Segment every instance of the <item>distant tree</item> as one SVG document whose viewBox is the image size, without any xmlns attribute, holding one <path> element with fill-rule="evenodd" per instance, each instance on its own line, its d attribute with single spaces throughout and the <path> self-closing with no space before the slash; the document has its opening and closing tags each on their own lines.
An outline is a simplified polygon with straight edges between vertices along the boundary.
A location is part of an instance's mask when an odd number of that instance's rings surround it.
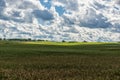
<svg viewBox="0 0 120 80">
<path fill-rule="evenodd" d="M 28 38 L 28 41 L 31 41 L 31 38 Z"/>
<path fill-rule="evenodd" d="M 67 42 L 64 40 L 62 40 L 62 42 Z"/>
<path fill-rule="evenodd" d="M 83 42 L 87 42 L 85 39 Z"/>
<path fill-rule="evenodd" d="M 5 36 L 3 39 L 4 40 L 6 40 Z"/>
</svg>

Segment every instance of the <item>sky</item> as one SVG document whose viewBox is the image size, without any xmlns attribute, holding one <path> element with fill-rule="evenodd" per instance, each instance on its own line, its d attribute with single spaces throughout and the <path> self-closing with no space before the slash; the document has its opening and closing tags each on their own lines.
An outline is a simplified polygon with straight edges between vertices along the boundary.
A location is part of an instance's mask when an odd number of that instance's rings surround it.
<svg viewBox="0 0 120 80">
<path fill-rule="evenodd" d="M 98 41 L 102 42 L 109 41 L 120 41 L 120 0 L 1 0 L 0 3 L 0 38 L 26 38 L 39 39 L 57 41 L 63 41 L 61 40 L 72 41 Z"/>
<path fill-rule="evenodd" d="M 45 8 L 50 9 L 52 5 L 51 4 L 51 0 L 40 0 L 40 2 Z M 56 4 L 55 9 L 56 11 L 61 17 L 65 11 L 64 8 L 65 7 L 59 6 L 57 6 Z"/>
</svg>

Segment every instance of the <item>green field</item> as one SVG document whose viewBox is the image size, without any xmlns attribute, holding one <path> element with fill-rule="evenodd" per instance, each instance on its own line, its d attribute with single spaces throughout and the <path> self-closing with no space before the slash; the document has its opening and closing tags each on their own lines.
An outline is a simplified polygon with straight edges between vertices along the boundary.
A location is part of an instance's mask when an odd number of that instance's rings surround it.
<svg viewBox="0 0 120 80">
<path fill-rule="evenodd" d="M 120 80 L 120 43 L 101 43 L 93 42 L 89 43 L 77 42 L 70 42 L 72 43 L 66 42 L 62 43 L 58 42 L 32 42 L 21 42 L 15 41 L 17 42 L 11 41 L 0 41 L 0 80 Z"/>
</svg>

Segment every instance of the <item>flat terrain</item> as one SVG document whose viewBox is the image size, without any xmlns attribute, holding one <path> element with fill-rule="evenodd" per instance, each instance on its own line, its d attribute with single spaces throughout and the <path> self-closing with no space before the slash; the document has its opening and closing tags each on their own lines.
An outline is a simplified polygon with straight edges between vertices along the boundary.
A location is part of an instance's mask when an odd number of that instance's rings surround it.
<svg viewBox="0 0 120 80">
<path fill-rule="evenodd" d="M 56 42 L 26 42 L 0 41 L 0 80 L 120 80 L 120 43 L 81 43 L 73 42 L 69 43 L 65 42 L 64 43 Z"/>
</svg>

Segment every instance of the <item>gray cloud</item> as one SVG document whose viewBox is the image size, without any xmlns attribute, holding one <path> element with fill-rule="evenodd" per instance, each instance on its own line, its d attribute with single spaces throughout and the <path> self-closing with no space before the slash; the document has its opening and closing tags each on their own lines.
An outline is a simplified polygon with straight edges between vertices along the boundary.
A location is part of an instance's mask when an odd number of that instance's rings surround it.
<svg viewBox="0 0 120 80">
<path fill-rule="evenodd" d="M 77 14 L 72 17 L 67 16 L 63 16 L 65 24 L 70 25 L 79 25 L 81 27 L 96 28 L 108 28 L 112 26 L 112 25 L 108 20 L 108 18 L 101 13 L 102 14 L 97 14 L 96 11 L 91 8 L 87 8 L 84 14 L 85 15 Z"/>
<path fill-rule="evenodd" d="M 3 7 L 7 6 L 6 5 L 5 1 L 3 0 L 1 0 L 0 3 L 0 8 Z"/>
<path fill-rule="evenodd" d="M 80 26 L 82 26 L 92 28 L 107 28 L 113 25 L 109 22 L 108 23 L 108 19 L 104 16 L 101 14 L 95 14 L 95 12 L 91 13 L 93 14 L 88 14 L 88 15 L 84 17 L 84 19 L 80 21 Z"/>
<path fill-rule="evenodd" d="M 52 13 L 51 13 L 47 10 L 34 10 L 33 13 L 37 19 L 38 18 L 45 20 L 50 20 L 54 19 L 54 17 Z"/>
<path fill-rule="evenodd" d="M 120 0 L 116 0 L 116 3 L 120 5 Z"/>
</svg>

